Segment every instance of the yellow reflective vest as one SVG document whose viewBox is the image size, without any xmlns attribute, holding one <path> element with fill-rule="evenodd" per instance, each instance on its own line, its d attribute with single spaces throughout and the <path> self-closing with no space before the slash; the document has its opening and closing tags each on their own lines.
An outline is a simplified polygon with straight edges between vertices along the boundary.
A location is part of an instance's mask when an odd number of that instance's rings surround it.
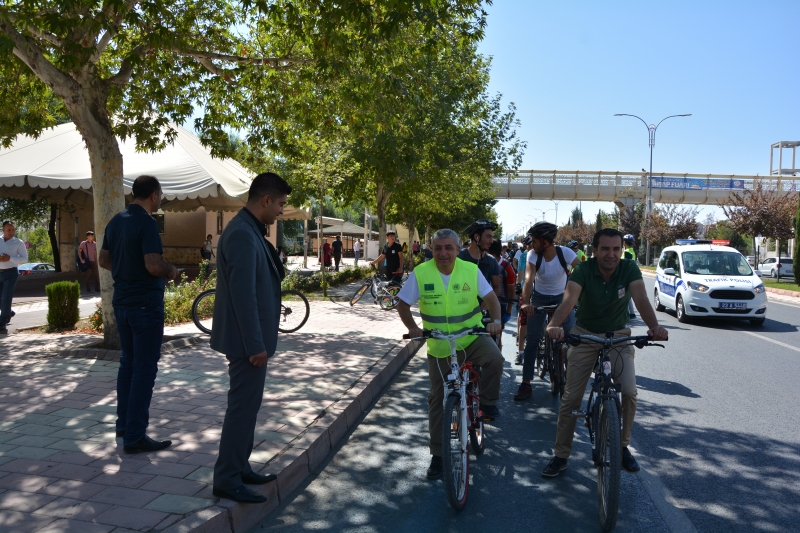
<svg viewBox="0 0 800 533">
<path fill-rule="evenodd" d="M 477 265 L 457 258 L 451 274 L 446 293 L 443 281 L 434 261 L 425 262 L 416 267 L 414 271 L 420 292 L 419 309 L 424 328 L 429 330 L 437 329 L 447 333 L 457 333 L 482 325 L 482 316 L 478 299 L 478 278 L 480 274 Z M 429 355 L 439 358 L 451 356 L 449 341 L 427 339 L 427 350 Z M 477 338 L 474 336 L 466 336 L 457 340 L 457 350 L 463 350 Z"/>
</svg>

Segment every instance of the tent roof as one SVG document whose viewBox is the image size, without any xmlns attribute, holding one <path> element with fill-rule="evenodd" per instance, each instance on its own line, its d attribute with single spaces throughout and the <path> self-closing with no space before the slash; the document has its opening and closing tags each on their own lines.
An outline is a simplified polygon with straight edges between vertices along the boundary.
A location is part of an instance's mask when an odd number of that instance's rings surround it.
<svg viewBox="0 0 800 533">
<path fill-rule="evenodd" d="M 244 205 L 253 175 L 233 159 L 213 158 L 197 137 L 185 129 L 172 124 L 178 133 L 174 141 L 159 152 L 136 152 L 134 140 L 119 141 L 124 163 L 123 185 L 126 195 L 130 195 L 132 182 L 138 175 L 151 174 L 158 178 L 163 190 L 162 209 L 169 211 L 192 211 L 201 206 L 208 211 L 237 210 Z M 0 196 L 28 199 L 43 198 L 55 203 L 69 202 L 80 207 L 92 206 L 90 163 L 85 143 L 73 123 L 66 123 L 44 131 L 37 139 L 20 134 L 9 149 L 0 149 Z M 295 218 L 309 218 L 306 210 L 295 210 Z"/>
<path fill-rule="evenodd" d="M 322 231 L 324 235 L 328 236 L 333 235 L 340 235 L 358 237 L 363 237 L 366 230 L 362 227 L 352 223 L 343 221 L 342 223 L 338 223 L 327 227 L 324 227 Z M 370 234 L 373 235 L 378 232 L 371 231 Z"/>
</svg>

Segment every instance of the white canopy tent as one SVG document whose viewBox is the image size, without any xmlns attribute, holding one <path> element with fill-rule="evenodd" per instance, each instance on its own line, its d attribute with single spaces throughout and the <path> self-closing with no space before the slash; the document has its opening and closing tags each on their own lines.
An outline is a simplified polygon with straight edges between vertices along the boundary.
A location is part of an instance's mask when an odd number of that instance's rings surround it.
<svg viewBox="0 0 800 533">
<path fill-rule="evenodd" d="M 119 141 L 124 170 L 123 183 L 126 195 L 130 195 L 132 183 L 137 176 L 147 174 L 157 176 L 163 191 L 162 209 L 169 211 L 193 211 L 200 207 L 208 211 L 232 211 L 240 209 L 244 205 L 253 174 L 234 160 L 214 158 L 197 137 L 184 128 L 173 125 L 177 132 L 175 140 L 160 152 L 136 152 L 134 140 Z M 18 136 L 10 148 L 0 148 L 0 196 L 25 199 L 45 199 L 55 204 L 69 203 L 79 207 L 92 209 L 91 171 L 88 152 L 81 136 L 72 123 L 66 123 L 45 131 L 36 139 L 22 135 Z M 287 206 L 282 219 L 309 219 L 308 211 Z"/>
</svg>

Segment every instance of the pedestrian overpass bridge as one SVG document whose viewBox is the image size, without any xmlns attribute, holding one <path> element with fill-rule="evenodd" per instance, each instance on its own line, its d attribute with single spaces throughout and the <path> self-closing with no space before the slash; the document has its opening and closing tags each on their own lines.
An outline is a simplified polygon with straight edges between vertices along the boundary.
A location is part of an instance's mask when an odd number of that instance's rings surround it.
<svg viewBox="0 0 800 533">
<path fill-rule="evenodd" d="M 620 208 L 633 205 L 646 199 L 647 193 L 647 172 L 543 170 L 518 170 L 494 177 L 493 181 L 497 187 L 496 199 L 566 200 L 583 201 L 602 201 L 613 202 Z M 800 190 L 800 180 L 793 176 L 769 176 L 668 173 L 653 173 L 651 186 L 654 203 L 715 204 L 730 197 L 733 192 L 752 189 L 756 180 L 762 180 L 764 187 L 786 193 Z"/>
</svg>

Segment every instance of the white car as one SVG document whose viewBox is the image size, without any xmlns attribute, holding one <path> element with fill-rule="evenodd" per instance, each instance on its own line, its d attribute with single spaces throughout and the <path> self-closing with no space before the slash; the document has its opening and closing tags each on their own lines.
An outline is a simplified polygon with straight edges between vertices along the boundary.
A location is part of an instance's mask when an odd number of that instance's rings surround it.
<svg viewBox="0 0 800 533">
<path fill-rule="evenodd" d="M 756 326 L 764 323 L 767 306 L 767 298 L 764 284 L 742 254 L 733 248 L 704 241 L 686 239 L 664 249 L 660 257 L 656 271 L 656 285 L 654 291 L 654 306 L 658 312 L 670 308 L 675 310 L 679 321 L 685 323 L 692 317 L 731 318 L 747 319 Z"/>
<path fill-rule="evenodd" d="M 767 275 L 774 278 L 778 278 L 778 272 L 783 277 L 793 277 L 793 262 L 792 258 L 783 257 L 779 258 L 772 257 L 764 260 L 764 262 L 758 265 L 758 270 L 760 270 L 763 275 Z"/>
</svg>

